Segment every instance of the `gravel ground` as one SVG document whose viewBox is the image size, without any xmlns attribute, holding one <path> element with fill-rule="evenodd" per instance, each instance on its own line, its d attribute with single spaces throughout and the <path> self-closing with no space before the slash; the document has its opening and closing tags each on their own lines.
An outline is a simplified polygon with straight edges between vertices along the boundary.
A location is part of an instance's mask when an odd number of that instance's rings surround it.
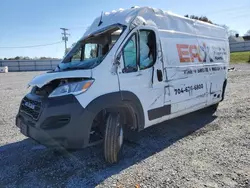
<svg viewBox="0 0 250 188">
<path fill-rule="evenodd" d="M 20 134 L 14 123 L 15 118 L 21 98 L 27 93 L 26 83 L 39 72 L 31 72 L 0 74 L 0 187 L 124 187 L 207 187 L 246 188 L 250 187 L 250 107 L 250 65 L 241 64 L 236 66 L 236 71 L 229 72 L 229 84 L 227 89 L 225 102 L 221 103 L 218 110 L 214 116 L 203 115 L 198 112 L 154 126 L 140 133 L 138 141 L 131 143 L 126 143 L 124 157 L 118 165 L 108 165 L 104 162 L 102 153 L 101 146 L 90 147 L 83 150 L 62 155 L 58 155 Z"/>
</svg>

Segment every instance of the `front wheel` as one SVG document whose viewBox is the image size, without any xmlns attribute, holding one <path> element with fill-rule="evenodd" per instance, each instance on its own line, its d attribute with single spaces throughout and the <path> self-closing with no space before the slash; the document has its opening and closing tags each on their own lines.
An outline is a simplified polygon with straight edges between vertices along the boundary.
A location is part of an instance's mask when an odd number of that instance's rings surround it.
<svg viewBox="0 0 250 188">
<path fill-rule="evenodd" d="M 124 139 L 123 138 L 124 133 L 123 132 L 123 123 L 121 115 L 118 113 L 110 113 L 108 116 L 106 125 L 104 141 L 104 156 L 106 161 L 110 163 L 117 163 L 119 160 L 122 152 L 123 142 Z"/>
</svg>

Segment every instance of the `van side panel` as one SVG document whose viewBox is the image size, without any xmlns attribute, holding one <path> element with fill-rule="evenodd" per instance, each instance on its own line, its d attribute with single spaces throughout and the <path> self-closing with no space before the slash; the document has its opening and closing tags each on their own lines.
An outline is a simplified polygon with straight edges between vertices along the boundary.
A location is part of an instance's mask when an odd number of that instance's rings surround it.
<svg viewBox="0 0 250 188">
<path fill-rule="evenodd" d="M 230 53 L 228 40 L 226 38 L 222 39 L 223 38 L 216 38 L 221 35 L 227 36 L 226 35 L 225 31 L 219 30 L 215 28 L 213 28 L 213 32 L 218 34 L 218 36 L 211 37 L 209 36 L 202 36 L 199 31 L 204 31 L 208 30 L 207 33 L 209 30 L 204 26 L 206 25 L 199 23 L 201 22 L 197 22 L 195 25 L 197 35 L 198 45 L 199 45 L 201 50 L 200 52 L 200 56 L 203 61 L 205 67 L 209 70 L 207 79 L 208 89 L 209 89 L 207 99 L 207 104 L 210 105 L 221 101 L 222 98 L 223 86 L 224 83 L 227 78 L 227 73 L 229 62 L 229 57 Z"/>
<path fill-rule="evenodd" d="M 171 103 L 171 114 L 191 108 L 197 105 L 201 105 L 205 106 L 207 101 L 207 94 L 208 90 L 207 81 L 207 73 L 205 69 L 203 64 L 199 62 L 199 58 L 197 54 L 197 40 L 195 35 L 191 35 L 187 36 L 182 34 L 171 33 L 167 31 L 161 31 L 162 43 L 163 50 L 166 57 L 167 61 L 165 61 L 164 68 L 167 76 L 166 81 L 166 85 L 168 86 Z M 194 54 L 191 60 L 190 54 Z M 168 102 L 167 100 L 163 102 Z"/>
<path fill-rule="evenodd" d="M 182 111 L 186 113 L 220 102 L 222 97 L 223 84 L 227 76 L 228 59 L 229 53 L 228 42 L 220 38 L 205 36 L 199 36 L 199 35 L 181 32 L 175 32 L 167 30 L 160 30 L 160 35 L 162 43 L 163 52 L 165 57 L 164 65 L 164 69 L 166 73 L 166 82 L 164 102 L 166 104 L 171 104 L 171 114 L 176 114 L 174 113 L 182 114 Z M 168 117 L 162 118 L 165 120 L 171 117 L 176 115 L 169 115 Z"/>
</svg>

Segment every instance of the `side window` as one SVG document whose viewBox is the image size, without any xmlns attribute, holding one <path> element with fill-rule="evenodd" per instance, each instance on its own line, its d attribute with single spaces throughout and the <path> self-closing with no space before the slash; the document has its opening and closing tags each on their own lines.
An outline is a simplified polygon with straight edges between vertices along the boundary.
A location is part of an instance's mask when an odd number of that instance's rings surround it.
<svg viewBox="0 0 250 188">
<path fill-rule="evenodd" d="M 81 57 L 82 51 L 82 47 L 80 47 L 72 57 L 71 61 L 74 62 L 80 62 L 82 60 Z"/>
<path fill-rule="evenodd" d="M 134 34 L 128 41 L 124 47 L 122 51 L 124 64 L 124 72 L 136 72 L 137 70 L 137 48 L 136 39 L 136 35 Z"/>
<path fill-rule="evenodd" d="M 98 45 L 96 44 L 89 43 L 85 44 L 84 56 L 84 60 L 89 59 L 96 58 L 98 56 L 97 49 Z"/>
<path fill-rule="evenodd" d="M 145 69 L 150 67 L 153 66 L 156 60 L 156 39 L 155 34 L 153 31 L 147 30 L 141 30 L 140 33 L 140 41 L 139 39 L 140 45 L 140 69 Z"/>
<path fill-rule="evenodd" d="M 97 48 L 98 50 L 98 45 L 96 44 L 90 43 L 88 43 L 84 45 L 80 47 L 79 47 L 72 57 L 71 62 L 79 62 L 85 60 L 96 58 L 98 57 L 98 53 Z"/>
</svg>

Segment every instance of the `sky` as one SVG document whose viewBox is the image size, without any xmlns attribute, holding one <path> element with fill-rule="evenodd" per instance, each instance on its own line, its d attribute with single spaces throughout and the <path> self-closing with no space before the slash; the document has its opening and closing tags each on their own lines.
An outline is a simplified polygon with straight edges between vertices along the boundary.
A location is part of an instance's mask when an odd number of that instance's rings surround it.
<svg viewBox="0 0 250 188">
<path fill-rule="evenodd" d="M 121 8 L 125 9 L 134 6 L 149 6 L 160 9 L 170 11 L 177 14 L 183 15 L 190 14 L 188 15 L 206 16 L 215 23 L 220 24 L 226 24 L 230 29 L 238 31 L 240 35 L 244 35 L 250 28 L 249 22 L 250 18 L 250 0 L 240 0 L 238 1 L 226 0 L 170 0 L 106 0 L 108 1 L 100 0 L 44 0 L 40 1 L 32 0 L 0 0 L 0 58 L 21 56 L 38 57 L 44 56 L 62 58 L 64 54 L 64 44 L 62 38 L 60 27 L 64 27 L 69 29 L 70 36 L 69 37 L 68 46 L 77 41 L 84 34 L 86 27 L 90 25 L 96 17 L 100 15 L 102 11 L 107 12 Z M 12 47 L 19 47 L 48 44 L 57 43 L 57 44 L 32 48 L 9 48 Z"/>
</svg>

